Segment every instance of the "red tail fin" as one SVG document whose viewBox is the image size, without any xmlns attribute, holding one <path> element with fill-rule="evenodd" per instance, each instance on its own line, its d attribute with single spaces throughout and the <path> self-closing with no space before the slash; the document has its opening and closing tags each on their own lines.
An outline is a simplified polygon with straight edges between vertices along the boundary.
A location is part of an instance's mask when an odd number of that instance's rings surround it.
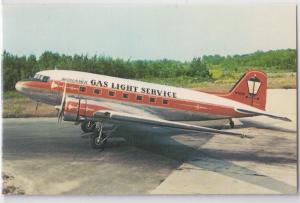
<svg viewBox="0 0 300 203">
<path fill-rule="evenodd" d="M 241 78 L 234 86 L 230 91 L 228 94 L 220 95 L 226 98 L 230 99 L 249 105 L 260 109 L 265 110 L 266 100 L 267 81 L 267 77 L 265 73 L 260 71 L 250 71 L 246 73 L 241 77 Z"/>
</svg>

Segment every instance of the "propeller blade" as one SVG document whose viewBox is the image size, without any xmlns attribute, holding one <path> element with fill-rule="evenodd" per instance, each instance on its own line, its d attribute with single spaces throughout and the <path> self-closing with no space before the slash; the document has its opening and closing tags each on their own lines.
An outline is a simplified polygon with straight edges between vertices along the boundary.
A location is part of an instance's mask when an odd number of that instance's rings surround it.
<svg viewBox="0 0 300 203">
<path fill-rule="evenodd" d="M 80 117 L 80 109 L 81 103 L 81 99 L 79 99 L 78 102 L 77 117 L 76 115 L 75 125 L 78 124 L 80 123 L 78 122 Z"/>
<path fill-rule="evenodd" d="M 35 111 L 35 115 L 36 114 L 38 109 L 39 103 L 37 100 Z"/>
<path fill-rule="evenodd" d="M 62 99 L 61 104 L 59 108 L 58 115 L 58 123 L 61 123 L 64 113 L 64 111 L 66 100 L 66 91 L 67 85 L 66 80 L 64 84 L 64 89 Z"/>
</svg>

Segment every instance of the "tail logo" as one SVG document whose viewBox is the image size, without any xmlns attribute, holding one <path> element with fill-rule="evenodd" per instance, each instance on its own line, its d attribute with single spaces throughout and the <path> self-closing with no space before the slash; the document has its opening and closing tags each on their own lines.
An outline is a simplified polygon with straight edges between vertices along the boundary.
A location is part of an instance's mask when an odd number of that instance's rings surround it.
<svg viewBox="0 0 300 203">
<path fill-rule="evenodd" d="M 250 78 L 247 83 L 248 87 L 248 91 L 251 96 L 254 97 L 257 93 L 261 85 L 261 81 L 255 76 L 254 76 Z"/>
</svg>

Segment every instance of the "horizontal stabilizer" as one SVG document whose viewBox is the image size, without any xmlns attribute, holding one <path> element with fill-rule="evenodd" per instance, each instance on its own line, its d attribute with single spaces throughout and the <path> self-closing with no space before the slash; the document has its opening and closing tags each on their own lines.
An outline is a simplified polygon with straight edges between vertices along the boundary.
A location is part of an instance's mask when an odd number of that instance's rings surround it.
<svg viewBox="0 0 300 203">
<path fill-rule="evenodd" d="M 291 119 L 290 119 L 286 117 L 276 115 L 266 112 L 254 111 L 248 110 L 237 108 L 236 111 L 243 113 L 250 114 L 254 114 L 255 116 L 264 115 L 262 116 L 267 116 L 272 118 L 281 120 L 291 122 Z"/>
<path fill-rule="evenodd" d="M 98 111 L 94 113 L 94 118 L 97 119 L 105 119 L 118 122 L 121 122 L 141 124 L 156 126 L 175 128 L 177 129 L 195 131 L 206 132 L 210 133 L 223 134 L 234 136 L 244 137 L 248 138 L 252 138 L 254 137 L 244 135 L 244 134 L 236 132 L 227 131 L 214 129 L 212 128 L 205 127 L 193 125 L 177 122 L 169 121 L 161 119 L 149 117 L 140 117 L 138 116 L 125 113 L 110 111 L 111 112 L 105 111 Z"/>
</svg>

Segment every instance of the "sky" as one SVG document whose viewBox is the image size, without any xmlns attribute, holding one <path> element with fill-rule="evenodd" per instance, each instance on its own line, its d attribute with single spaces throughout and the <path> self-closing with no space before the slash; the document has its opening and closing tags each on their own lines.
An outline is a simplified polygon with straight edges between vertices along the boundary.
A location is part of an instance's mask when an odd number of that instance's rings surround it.
<svg viewBox="0 0 300 203">
<path fill-rule="evenodd" d="M 6 3 L 3 7 L 3 49 L 14 54 L 23 55 L 34 54 L 38 56 L 46 50 L 57 52 L 63 54 L 72 54 L 104 55 L 129 59 L 172 59 L 184 61 L 200 56 L 212 54 L 229 55 L 250 53 L 259 50 L 269 50 L 291 48 L 296 49 L 296 8 L 294 4 L 231 4 L 227 5 L 205 4 L 182 4 L 178 5 L 164 4 L 97 4 L 93 3 L 83 4 L 10 4 Z"/>
</svg>

